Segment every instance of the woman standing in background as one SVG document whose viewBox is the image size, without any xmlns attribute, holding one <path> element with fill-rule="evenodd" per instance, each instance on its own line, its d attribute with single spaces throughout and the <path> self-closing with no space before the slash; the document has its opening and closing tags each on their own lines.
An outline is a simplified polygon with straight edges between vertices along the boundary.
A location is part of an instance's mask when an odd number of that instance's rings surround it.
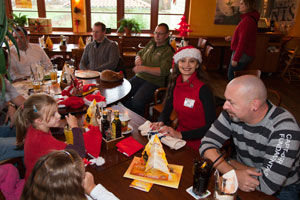
<svg viewBox="0 0 300 200">
<path fill-rule="evenodd" d="M 231 46 L 232 54 L 228 69 L 228 78 L 230 82 L 234 77 L 234 71 L 241 70 L 245 68 L 253 59 L 255 55 L 256 41 L 257 26 L 260 15 L 255 9 L 255 0 L 240 0 L 239 12 L 242 14 L 240 23 L 237 26 L 234 32 L 233 37 L 229 36 L 225 37 L 225 41 L 231 41 Z"/>
</svg>

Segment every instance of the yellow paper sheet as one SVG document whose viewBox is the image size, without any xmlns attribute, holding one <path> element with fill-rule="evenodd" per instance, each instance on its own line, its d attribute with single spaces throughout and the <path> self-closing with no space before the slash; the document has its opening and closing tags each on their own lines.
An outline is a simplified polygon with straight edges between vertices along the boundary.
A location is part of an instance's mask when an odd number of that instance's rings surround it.
<svg viewBox="0 0 300 200">
<path fill-rule="evenodd" d="M 151 183 L 169 187 L 174 188 L 178 188 L 182 173 L 183 167 L 184 166 L 169 164 L 170 172 L 169 180 L 159 180 L 145 177 L 136 175 L 130 174 L 135 163 L 139 163 L 140 159 L 139 157 L 134 157 L 134 158 L 126 172 L 125 171 L 124 177 L 132 179 L 134 179 Z"/>
</svg>

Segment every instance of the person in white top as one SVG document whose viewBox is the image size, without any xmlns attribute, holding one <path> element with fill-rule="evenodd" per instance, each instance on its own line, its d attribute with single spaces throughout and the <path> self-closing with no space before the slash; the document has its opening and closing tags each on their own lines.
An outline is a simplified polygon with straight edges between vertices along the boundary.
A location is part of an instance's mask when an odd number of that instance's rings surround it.
<svg viewBox="0 0 300 200">
<path fill-rule="evenodd" d="M 108 191 L 105 187 L 100 184 L 95 185 L 93 175 L 89 172 L 85 172 L 84 164 L 82 159 L 76 151 L 71 149 L 64 149 L 66 150 L 54 151 L 40 158 L 36 163 L 27 181 L 26 181 L 20 200 L 47 199 L 73 199 L 104 200 L 118 200 L 118 198 L 112 193 Z"/>
<path fill-rule="evenodd" d="M 31 75 L 31 71 L 30 66 L 36 64 L 40 64 L 46 68 L 47 67 L 51 65 L 51 62 L 49 58 L 45 52 L 39 45 L 40 44 L 29 43 L 29 37 L 26 30 L 20 27 L 16 29 L 18 33 L 14 32 L 13 34 L 18 46 L 20 54 L 20 60 L 19 60 L 16 48 L 17 47 L 13 46 L 10 48 L 11 56 L 11 64 L 10 71 L 11 79 L 14 81 L 18 79 L 22 79 L 27 77 Z"/>
</svg>

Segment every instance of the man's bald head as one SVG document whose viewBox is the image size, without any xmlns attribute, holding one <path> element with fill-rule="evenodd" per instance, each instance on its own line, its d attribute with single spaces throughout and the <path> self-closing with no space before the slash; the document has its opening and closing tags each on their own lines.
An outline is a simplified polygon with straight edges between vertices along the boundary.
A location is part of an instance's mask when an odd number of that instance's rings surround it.
<svg viewBox="0 0 300 200">
<path fill-rule="evenodd" d="M 256 99 L 261 101 L 261 103 L 265 103 L 267 99 L 267 91 L 265 86 L 262 80 L 256 76 L 252 75 L 243 75 L 245 76 L 241 76 L 234 79 L 227 85 L 227 89 L 228 87 L 232 87 L 236 88 L 237 92 L 239 92 L 241 96 L 251 101 L 252 100 Z"/>
</svg>

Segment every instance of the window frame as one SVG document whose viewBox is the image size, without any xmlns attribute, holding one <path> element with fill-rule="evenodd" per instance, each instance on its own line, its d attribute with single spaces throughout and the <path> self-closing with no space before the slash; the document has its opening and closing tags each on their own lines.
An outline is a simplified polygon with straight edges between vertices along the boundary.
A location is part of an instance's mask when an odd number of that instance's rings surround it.
<svg viewBox="0 0 300 200">
<path fill-rule="evenodd" d="M 150 30 L 142 30 L 143 33 L 152 33 L 157 25 L 158 21 L 159 1 L 160 0 L 151 0 L 150 19 Z M 91 32 L 92 30 L 91 17 L 91 0 L 84 0 L 86 4 L 86 16 L 87 32 Z M 118 21 L 124 17 L 125 13 L 125 4 L 124 0 L 117 0 L 117 21 Z M 46 17 L 46 15 L 45 0 L 38 0 L 37 2 L 38 12 L 38 16 L 41 17 Z M 7 17 L 12 19 L 12 4 L 11 0 L 5 0 Z M 188 22 L 189 15 L 190 5 L 190 0 L 186 0 L 185 6 L 185 10 L 184 14 Z M 71 31 L 72 33 L 73 28 L 57 28 L 53 27 L 53 31 Z M 119 27 L 120 23 L 117 23 L 117 27 Z M 116 29 L 112 29 L 112 31 L 116 31 Z M 71 13 L 72 15 L 72 20 L 73 18 L 73 13 Z"/>
</svg>

